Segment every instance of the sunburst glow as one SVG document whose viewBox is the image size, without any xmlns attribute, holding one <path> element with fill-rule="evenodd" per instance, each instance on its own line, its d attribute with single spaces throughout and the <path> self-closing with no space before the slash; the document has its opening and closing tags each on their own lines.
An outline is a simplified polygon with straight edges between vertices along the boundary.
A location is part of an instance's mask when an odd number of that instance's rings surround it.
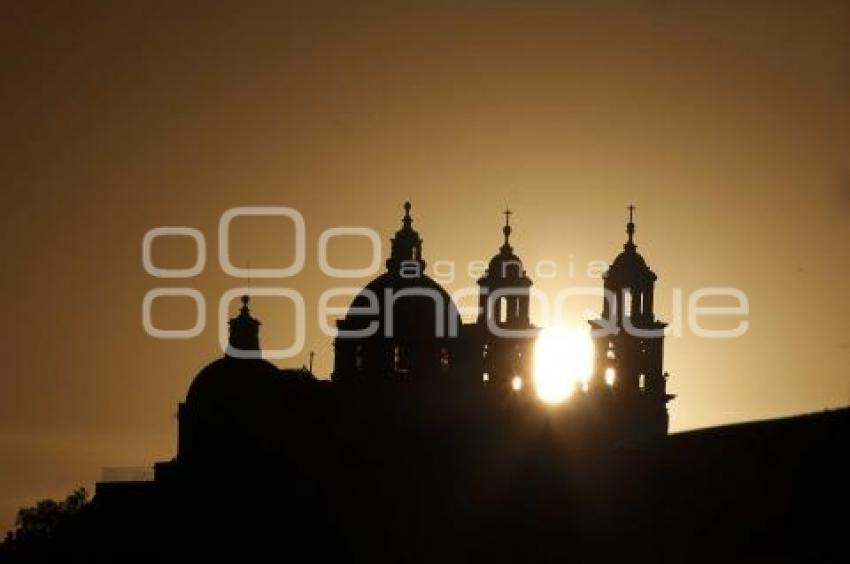
<svg viewBox="0 0 850 564">
<path fill-rule="evenodd" d="M 561 327 L 545 328 L 537 338 L 534 354 L 534 380 L 536 393 L 541 400 L 548 403 L 559 403 L 566 399 L 576 387 L 585 384 L 591 376 L 594 357 L 593 345 L 588 332 Z"/>
</svg>

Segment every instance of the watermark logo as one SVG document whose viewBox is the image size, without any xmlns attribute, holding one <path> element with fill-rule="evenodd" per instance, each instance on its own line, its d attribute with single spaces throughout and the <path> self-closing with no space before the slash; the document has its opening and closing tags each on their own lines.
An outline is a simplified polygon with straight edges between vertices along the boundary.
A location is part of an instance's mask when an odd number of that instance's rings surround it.
<svg viewBox="0 0 850 564">
<path fill-rule="evenodd" d="M 431 275 L 439 284 L 454 285 L 463 274 L 468 278 L 450 295 L 436 290 L 430 285 L 407 284 L 404 288 L 386 288 L 380 293 L 352 286 L 350 280 L 378 275 L 382 260 L 381 237 L 373 228 L 357 226 L 340 226 L 326 229 L 319 234 L 316 246 L 316 263 L 324 276 L 341 282 L 322 291 L 315 308 L 317 327 L 328 338 L 355 339 L 370 337 L 380 332 L 385 338 L 392 338 L 397 329 L 396 306 L 412 299 L 433 304 L 433 317 L 429 315 L 435 338 L 453 338 L 459 336 L 461 319 L 478 320 L 496 337 L 515 338 L 535 337 L 539 329 L 508 323 L 496 313 L 504 307 L 524 299 L 524 318 L 533 304 L 536 325 L 543 327 L 571 323 L 565 316 L 570 301 L 600 297 L 606 316 L 593 316 L 592 337 L 615 335 L 622 331 L 640 338 L 676 337 L 684 334 L 685 326 L 694 335 L 705 338 L 734 338 L 745 334 L 749 327 L 749 301 L 743 290 L 726 287 L 697 288 L 686 296 L 681 288 L 672 289 L 672 311 L 669 325 L 647 323 L 647 316 L 633 315 L 629 312 L 630 288 L 616 292 L 602 286 L 601 280 L 608 264 L 600 260 L 589 261 L 584 272 L 588 278 L 601 279 L 597 286 L 566 286 L 551 295 L 534 288 L 510 287 L 490 291 L 475 282 L 487 273 L 487 263 L 482 260 L 463 264 L 443 259 L 432 262 Z M 298 210 L 288 207 L 253 206 L 229 208 L 221 215 L 218 225 L 217 255 L 220 268 L 231 277 L 252 282 L 250 288 L 243 283 L 224 292 L 218 299 L 216 322 L 219 345 L 232 356 L 243 357 L 291 358 L 302 354 L 306 340 L 308 308 L 302 293 L 290 284 L 280 284 L 301 275 L 307 260 L 306 222 Z M 294 304 L 293 342 L 285 348 L 261 351 L 244 351 L 228 346 L 228 312 L 234 300 L 243 294 L 281 298 Z M 145 272 L 154 279 L 186 281 L 202 274 L 207 264 L 207 240 L 199 229 L 186 226 L 162 226 L 149 229 L 142 240 L 142 262 Z M 147 334 L 158 339 L 190 339 L 198 336 L 207 328 L 206 301 L 200 290 L 184 285 L 180 287 L 153 287 L 142 299 L 142 323 Z M 230 226 L 235 218 L 246 217 L 283 217 L 294 225 L 293 258 L 290 264 L 271 268 L 241 268 L 233 265 L 230 256 Z M 182 329 L 162 329 L 153 324 L 153 302 L 162 297 L 188 298 L 194 302 L 196 312 L 194 326 Z M 195 263 L 185 268 L 162 268 L 154 264 L 152 247 L 157 239 L 191 237 L 195 247 Z M 369 261 L 360 268 L 340 268 L 332 265 L 328 251 L 331 241 L 340 238 L 366 239 L 370 245 Z M 554 260 L 542 260 L 525 268 L 539 279 L 574 278 L 577 270 L 572 255 L 565 275 Z M 399 265 L 399 277 L 415 279 L 423 275 L 420 261 L 410 260 Z M 705 318 L 735 318 L 735 326 L 723 329 L 705 327 Z M 361 320 L 350 327 L 335 327 L 331 320 Z M 255 286 L 257 281 L 276 281 L 273 286 Z M 351 305 L 344 307 L 337 305 L 340 298 L 348 298 Z M 706 305 L 716 299 L 724 300 L 725 306 Z M 474 300 L 475 305 L 457 306 Z"/>
</svg>

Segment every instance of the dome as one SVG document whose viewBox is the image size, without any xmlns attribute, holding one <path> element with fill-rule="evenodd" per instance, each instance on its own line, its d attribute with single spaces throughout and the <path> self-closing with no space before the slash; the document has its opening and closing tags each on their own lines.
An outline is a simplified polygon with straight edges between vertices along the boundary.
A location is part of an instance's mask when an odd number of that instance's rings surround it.
<svg viewBox="0 0 850 564">
<path fill-rule="evenodd" d="M 313 376 L 305 370 L 281 370 L 270 362 L 262 358 L 259 342 L 259 328 L 261 323 L 251 315 L 248 305 L 249 297 L 243 295 L 241 308 L 238 315 L 229 321 L 230 336 L 226 353 L 223 357 L 212 362 L 202 369 L 194 379 L 187 392 L 186 405 L 194 410 L 230 411 L 256 407 L 264 402 L 274 401 L 279 397 L 283 384 L 294 380 L 294 373 Z"/>
<path fill-rule="evenodd" d="M 405 337 L 419 339 L 447 336 L 449 327 L 460 327 L 460 317 L 450 295 L 435 281 L 424 273 L 425 264 L 422 254 L 422 239 L 412 227 L 411 202 L 405 202 L 401 228 L 391 240 L 391 254 L 387 261 L 387 271 L 373 280 L 355 297 L 345 318 L 337 323 L 339 328 L 346 330 L 364 329 L 377 321 L 379 330 L 375 336 Z M 385 332 L 389 306 L 391 306 L 392 336 Z"/>
<path fill-rule="evenodd" d="M 432 375 L 447 372 L 455 343 L 452 339 L 460 333 L 461 320 L 457 309 L 450 295 L 435 281 L 424 273 L 425 264 L 422 253 L 422 238 L 412 229 L 411 204 L 405 202 L 401 228 L 392 239 L 390 255 L 386 262 L 387 271 L 370 282 L 354 298 L 344 318 L 337 321 L 338 332 L 334 342 L 334 380 L 360 381 L 364 378 L 379 379 L 386 377 Z"/>
<path fill-rule="evenodd" d="M 273 444 L 280 401 L 285 396 L 279 392 L 281 378 L 276 367 L 263 359 L 239 359 L 226 356 L 209 364 L 201 370 L 190 385 L 185 403 L 180 406 L 178 456 L 184 460 L 196 460 L 216 459 L 221 464 L 263 451 Z"/>
<path fill-rule="evenodd" d="M 447 327 L 460 327 L 460 319 L 457 309 L 450 295 L 435 281 L 423 273 L 416 277 L 406 277 L 394 272 L 386 272 L 369 283 L 353 300 L 348 313 L 340 325 L 349 330 L 367 327 L 370 323 L 377 321 L 382 333 L 386 319 L 386 310 L 390 302 L 393 308 L 392 316 L 395 335 L 418 336 L 425 338 L 448 334 Z M 438 304 L 443 312 L 442 327 L 438 329 L 437 309 Z M 370 315 L 361 313 L 365 308 L 374 309 L 374 303 L 378 304 L 377 313 Z M 404 295 L 417 290 L 425 290 L 418 294 Z"/>
<path fill-rule="evenodd" d="M 259 321 L 251 316 L 248 306 L 249 298 L 245 295 L 239 315 L 229 320 L 230 338 L 225 355 L 204 367 L 196 376 L 189 387 L 185 401 L 178 409 L 179 426 L 178 455 L 182 460 L 202 460 L 215 459 L 217 464 L 226 464 L 257 453 L 273 451 L 278 443 L 281 426 L 291 405 L 303 396 L 302 391 L 310 389 L 315 379 L 308 369 L 282 370 L 261 357 L 259 346 Z"/>
<path fill-rule="evenodd" d="M 202 369 L 194 379 L 187 392 L 186 404 L 194 408 L 210 407 L 216 409 L 228 405 L 250 403 L 259 398 L 267 398 L 276 391 L 281 379 L 280 372 L 276 366 L 264 359 L 238 359 L 226 356 L 212 362 Z"/>
</svg>

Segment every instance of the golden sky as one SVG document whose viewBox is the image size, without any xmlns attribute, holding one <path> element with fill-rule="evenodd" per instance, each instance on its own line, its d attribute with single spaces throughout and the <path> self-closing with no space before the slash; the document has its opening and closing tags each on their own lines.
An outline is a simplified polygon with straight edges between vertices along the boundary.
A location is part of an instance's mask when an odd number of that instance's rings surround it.
<svg viewBox="0 0 850 564">
<path fill-rule="evenodd" d="M 625 205 L 637 203 L 637 244 L 659 278 L 655 306 L 662 320 L 673 317 L 673 291 L 718 286 L 741 288 L 750 300 L 749 331 L 737 340 L 700 339 L 688 332 L 666 344 L 673 430 L 817 410 L 850 402 L 848 299 L 850 217 L 850 5 L 846 2 L 499 1 L 429 2 L 263 4 L 157 3 L 9 3 L 0 22 L 0 99 L 3 109 L 0 175 L 3 203 L 2 238 L 5 366 L 0 376 L 0 531 L 11 525 L 16 507 L 45 496 L 62 496 L 78 484 L 91 486 L 104 466 L 142 466 L 175 454 L 177 406 L 196 371 L 219 354 L 213 321 L 195 340 L 155 341 L 141 328 L 141 298 L 154 286 L 192 286 L 204 292 L 211 321 L 221 292 L 244 283 L 223 275 L 216 259 L 217 218 L 232 206 L 281 205 L 299 209 L 307 221 L 307 265 L 295 278 L 253 284 L 295 287 L 308 304 L 308 347 L 317 351 L 316 371 L 326 375 L 333 361 L 330 340 L 319 333 L 314 306 L 320 292 L 338 283 L 320 273 L 315 260 L 317 236 L 329 226 L 360 225 L 376 228 L 384 240 L 397 228 L 403 200 L 410 199 L 427 260 L 470 261 L 490 258 L 501 242 L 501 209 L 514 209 L 514 247 L 527 265 L 553 259 L 560 276 L 535 282 L 549 294 L 569 285 L 598 286 L 583 273 L 588 260 L 612 260 L 624 241 Z M 148 228 L 183 224 L 201 229 L 208 241 L 207 268 L 193 280 L 156 281 L 141 268 L 141 240 Z M 269 267 L 291 257 L 291 231 L 283 221 L 234 222 L 233 262 Z M 289 315 L 277 302 L 256 300 L 267 347 L 287 343 Z M 193 262 L 191 244 L 175 240 L 154 248 L 157 265 L 178 267 Z M 177 327 L 192 325 L 191 306 L 170 300 L 154 308 L 158 324 Z M 332 253 L 339 265 L 357 265 L 364 249 L 353 243 Z"/>
</svg>

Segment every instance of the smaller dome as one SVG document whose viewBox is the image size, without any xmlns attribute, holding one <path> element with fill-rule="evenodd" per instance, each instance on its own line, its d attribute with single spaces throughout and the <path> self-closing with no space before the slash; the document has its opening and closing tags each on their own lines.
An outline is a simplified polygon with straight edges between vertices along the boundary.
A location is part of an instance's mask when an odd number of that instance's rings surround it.
<svg viewBox="0 0 850 564">
<path fill-rule="evenodd" d="M 238 359 L 225 356 L 209 364 L 200 371 L 191 384 L 187 393 L 186 403 L 194 408 L 207 406 L 218 407 L 252 401 L 257 398 L 267 397 L 276 391 L 281 378 L 280 372 L 276 366 L 264 359 Z"/>
<path fill-rule="evenodd" d="M 181 405 L 179 413 L 180 421 L 179 458 L 186 460 L 200 460 L 212 458 L 225 463 L 261 452 L 271 452 L 278 444 L 282 418 L 286 416 L 287 407 L 298 401 L 302 391 L 311 387 L 316 380 L 306 368 L 291 370 L 280 370 L 275 365 L 259 356 L 259 321 L 252 317 L 248 308 L 249 297 L 245 296 L 238 316 L 231 319 L 229 343 L 225 355 L 204 367 L 193 380 L 188 390 L 185 403 Z M 251 354 L 246 356 L 241 355 L 246 351 Z"/>
<path fill-rule="evenodd" d="M 623 251 L 617 256 L 611 266 L 612 269 L 623 269 L 650 270 L 644 258 L 640 254 L 633 250 L 629 251 Z"/>
<path fill-rule="evenodd" d="M 654 282 L 658 278 L 648 266 L 644 258 L 636 251 L 637 247 L 634 242 L 635 225 L 633 220 L 635 207 L 631 204 L 628 208 L 630 214 L 626 229 L 628 238 L 623 247 L 623 251 L 617 256 L 604 276 L 605 280 L 624 286 L 631 286 Z"/>
<path fill-rule="evenodd" d="M 524 273 L 522 262 L 520 258 L 510 250 L 504 251 L 492 257 L 488 265 L 487 276 L 499 279 L 513 279 L 520 278 Z"/>
<path fill-rule="evenodd" d="M 655 274 L 648 266 L 645 260 L 640 254 L 633 250 L 627 250 L 622 252 L 617 256 L 607 272 L 605 276 L 607 279 L 626 282 L 632 280 L 646 282 L 653 282 L 658 278 Z"/>
</svg>

